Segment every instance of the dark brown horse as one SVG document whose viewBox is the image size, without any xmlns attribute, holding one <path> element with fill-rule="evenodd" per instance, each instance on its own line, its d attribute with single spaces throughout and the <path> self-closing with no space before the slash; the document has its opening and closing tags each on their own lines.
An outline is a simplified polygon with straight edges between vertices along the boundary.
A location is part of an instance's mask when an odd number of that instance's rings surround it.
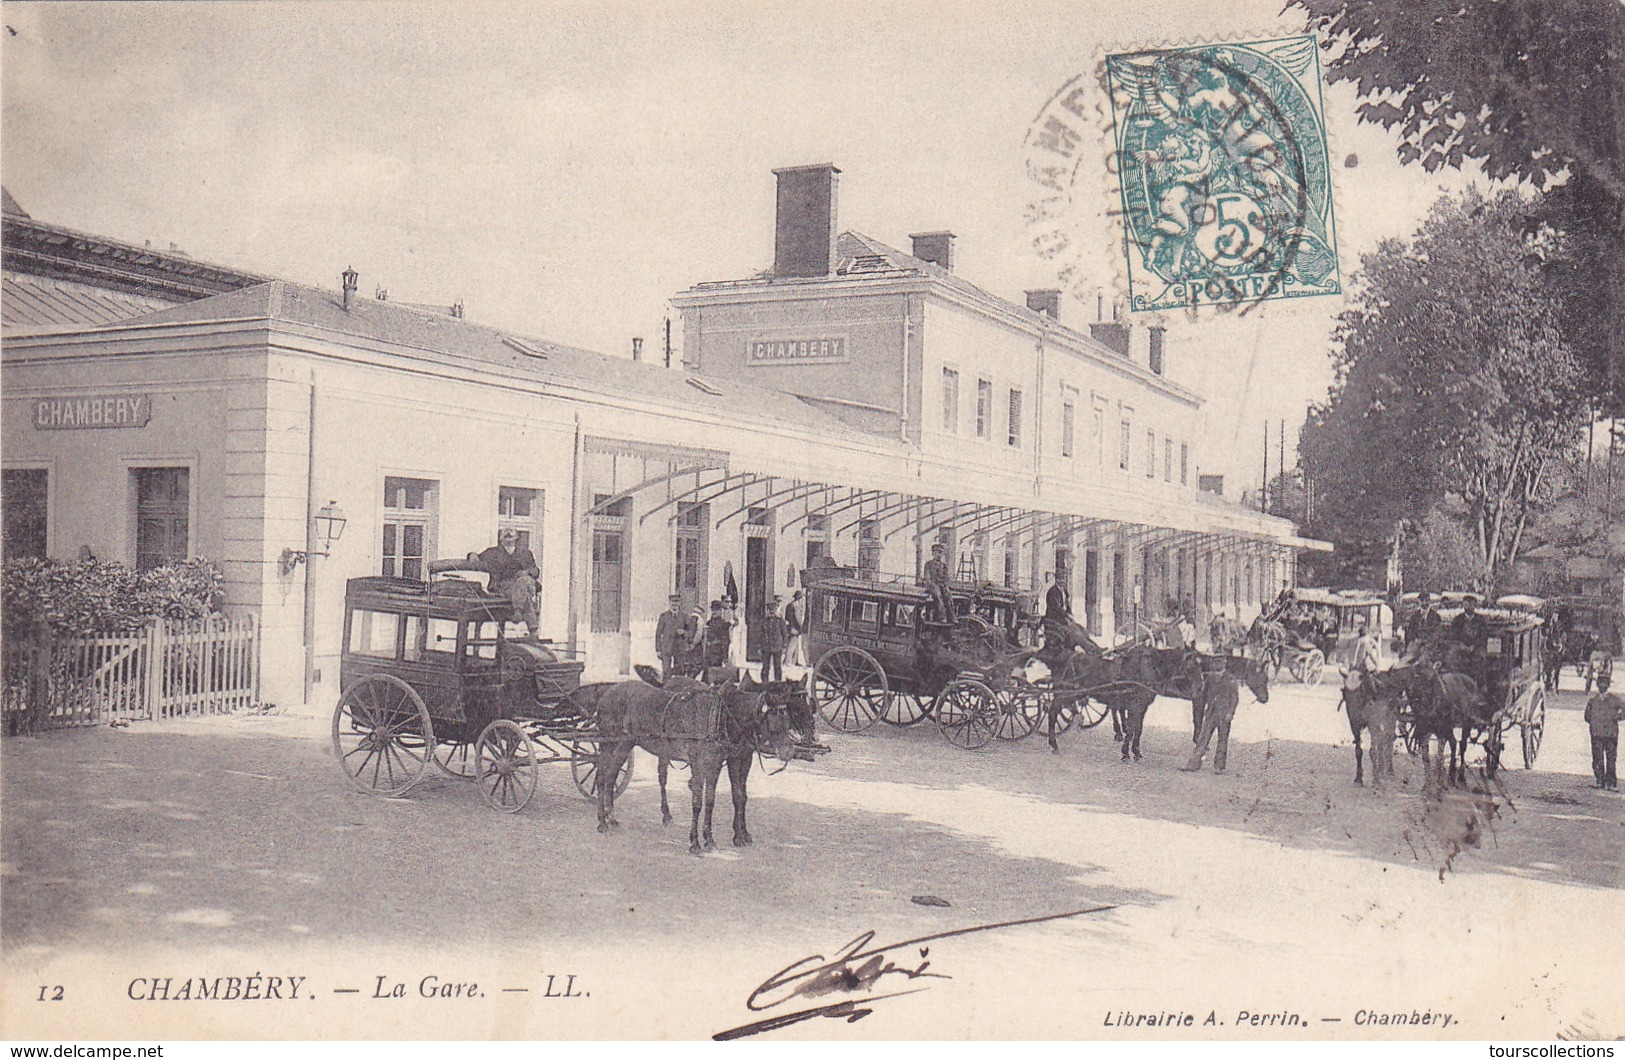
<svg viewBox="0 0 1625 1060">
<path fill-rule="evenodd" d="M 1133 753 L 1135 760 L 1140 760 L 1138 722 L 1142 723 L 1147 709 L 1156 696 L 1158 656 L 1172 652 L 1137 644 L 1118 652 L 1095 653 L 1079 650 L 1050 665 L 1054 689 L 1048 713 L 1048 741 L 1052 752 L 1060 753 L 1056 737 L 1060 712 L 1067 706 L 1079 706 L 1081 700 L 1092 700 L 1105 706 L 1112 715 L 1116 736 L 1122 743 L 1124 762 Z"/>
<path fill-rule="evenodd" d="M 758 686 L 744 683 L 710 687 L 688 679 L 675 679 L 666 687 L 656 687 L 640 680 L 617 683 L 598 697 L 598 777 L 615 777 L 636 745 L 664 760 L 676 760 L 689 764 L 692 807 L 690 853 L 698 854 L 715 849 L 712 826 L 715 797 L 722 767 L 727 765 L 734 808 L 734 846 L 746 846 L 752 842 L 746 823 L 747 781 L 753 755 L 759 750 L 789 761 L 795 750 L 795 737 L 790 725 L 788 707 L 769 704 Z M 598 790 L 600 833 L 619 826 L 613 815 L 614 784 L 600 783 Z"/>
</svg>

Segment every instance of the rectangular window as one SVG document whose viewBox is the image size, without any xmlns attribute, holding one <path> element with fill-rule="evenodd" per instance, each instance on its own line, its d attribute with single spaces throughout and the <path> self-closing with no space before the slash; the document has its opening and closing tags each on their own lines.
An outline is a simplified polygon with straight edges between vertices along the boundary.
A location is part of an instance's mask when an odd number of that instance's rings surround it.
<svg viewBox="0 0 1625 1060">
<path fill-rule="evenodd" d="M 1130 468 L 1131 450 L 1131 433 L 1132 429 L 1131 422 L 1127 417 L 1120 421 L 1120 436 L 1119 469 L 1127 472 Z"/>
<path fill-rule="evenodd" d="M 185 468 L 135 468 L 131 472 L 135 482 L 136 502 L 136 570 L 144 570 L 187 559 L 189 538 L 189 470 Z"/>
<path fill-rule="evenodd" d="M 622 628 L 622 601 L 624 568 L 623 547 L 624 539 L 621 531 L 595 528 L 593 535 L 591 602 L 591 627 L 593 632 L 620 632 Z"/>
<path fill-rule="evenodd" d="M 1171 439 L 1164 439 L 1164 481 L 1172 483 L 1172 479 L 1174 459 L 1173 454 L 1173 444 Z"/>
<path fill-rule="evenodd" d="M 48 500 L 49 472 L 45 469 L 5 469 L 0 484 L 0 511 L 3 515 L 3 546 L 5 558 L 46 558 L 48 546 Z"/>
<path fill-rule="evenodd" d="M 1061 449 L 1063 458 L 1073 458 L 1074 452 L 1075 406 L 1071 401 L 1065 401 L 1062 406 Z"/>
<path fill-rule="evenodd" d="M 541 529 L 544 506 L 544 495 L 542 490 L 528 488 L 501 486 L 499 490 L 498 509 L 498 532 L 512 528 L 519 536 L 518 547 L 530 550 L 537 562 L 538 568 L 542 567 Z"/>
<path fill-rule="evenodd" d="M 1146 478 L 1155 478 L 1156 472 L 1156 438 L 1154 430 L 1147 430 L 1146 437 L 1145 474 Z"/>
<path fill-rule="evenodd" d="M 977 385 L 975 430 L 977 439 L 987 440 L 991 433 L 992 401 L 993 386 L 989 379 L 978 379 Z"/>
<path fill-rule="evenodd" d="M 858 529 L 858 569 L 872 571 L 879 569 L 879 563 L 882 546 L 879 535 L 879 525 L 877 520 L 865 518 L 860 521 Z"/>
<path fill-rule="evenodd" d="M 1008 433 L 1007 440 L 1010 447 L 1020 448 L 1022 444 L 1022 393 L 1019 389 L 1011 388 L 1009 392 L 1008 407 Z"/>
<path fill-rule="evenodd" d="M 396 657 L 396 649 L 400 626 L 400 614 L 359 610 L 351 614 L 350 635 L 348 649 L 350 654 L 392 659 Z"/>
<path fill-rule="evenodd" d="M 1180 483 L 1183 487 L 1189 484 L 1189 448 L 1188 444 L 1182 443 L 1180 446 Z"/>
<path fill-rule="evenodd" d="M 1004 566 L 1003 581 L 1005 586 L 1010 587 L 1015 586 L 1018 576 L 1018 554 L 1014 548 L 1007 547 L 1004 556 Z"/>
<path fill-rule="evenodd" d="M 1093 410 L 1093 421 L 1092 426 L 1093 440 L 1096 457 L 1097 467 L 1104 468 L 1104 410 L 1098 407 Z"/>
<path fill-rule="evenodd" d="M 878 632 L 880 617 L 880 603 L 876 601 L 854 601 L 849 621 L 849 628 L 867 632 Z"/>
<path fill-rule="evenodd" d="M 942 372 L 942 428 L 944 432 L 952 434 L 957 433 L 957 416 L 959 401 L 959 375 L 957 370 L 945 367 Z"/>
<path fill-rule="evenodd" d="M 382 530 L 382 574 L 418 580 L 424 578 L 426 557 L 432 555 L 437 504 L 438 481 L 388 476 L 384 486 Z"/>
</svg>

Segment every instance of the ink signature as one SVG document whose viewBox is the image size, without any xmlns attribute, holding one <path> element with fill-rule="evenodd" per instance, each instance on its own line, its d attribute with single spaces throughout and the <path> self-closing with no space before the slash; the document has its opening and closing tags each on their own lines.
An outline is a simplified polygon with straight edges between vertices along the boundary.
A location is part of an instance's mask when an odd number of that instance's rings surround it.
<svg viewBox="0 0 1625 1060">
<path fill-rule="evenodd" d="M 776 1030 L 815 1018 L 841 1019 L 851 1024 L 870 1015 L 876 1002 L 924 991 L 927 984 L 876 995 L 868 992 L 892 975 L 897 986 L 920 980 L 953 978 L 931 970 L 929 942 L 970 934 L 1064 919 L 1109 911 L 1116 905 L 1103 905 L 1061 913 L 978 925 L 930 934 L 886 945 L 873 945 L 875 931 L 864 931 L 828 958 L 821 954 L 806 956 L 768 977 L 747 997 L 746 1006 L 751 1012 L 762 1012 L 798 999 L 812 1000 L 835 994 L 866 993 L 863 998 L 853 998 L 773 1016 L 714 1034 L 713 1040 L 728 1041 Z M 918 953 L 897 960 L 890 954 L 916 948 Z"/>
</svg>

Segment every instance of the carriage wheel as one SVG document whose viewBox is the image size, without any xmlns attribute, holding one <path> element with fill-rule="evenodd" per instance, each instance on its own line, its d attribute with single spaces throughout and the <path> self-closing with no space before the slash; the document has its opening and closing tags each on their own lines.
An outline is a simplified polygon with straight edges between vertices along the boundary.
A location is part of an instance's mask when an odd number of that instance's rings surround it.
<svg viewBox="0 0 1625 1060">
<path fill-rule="evenodd" d="M 433 754 L 433 762 L 442 774 L 453 779 L 464 780 L 473 780 L 476 774 L 474 746 L 467 742 L 437 742 Z"/>
<path fill-rule="evenodd" d="M 1494 778 L 1501 766 L 1501 758 L 1504 747 L 1504 733 L 1510 728 L 1510 724 L 1497 714 L 1483 733 L 1483 748 L 1485 755 L 1485 769 L 1487 777 Z"/>
<path fill-rule="evenodd" d="M 365 793 L 386 797 L 402 796 L 420 780 L 429 766 L 434 742 L 432 723 L 422 698 L 402 680 L 387 674 L 371 674 L 353 683 L 342 693 L 333 717 L 331 732 L 334 751 L 351 784 Z"/>
<path fill-rule="evenodd" d="M 960 678 L 950 683 L 936 699 L 934 712 L 939 730 L 948 742 L 965 749 L 972 750 L 983 747 L 994 739 L 998 718 L 998 710 L 993 692 L 979 680 Z"/>
<path fill-rule="evenodd" d="M 1418 735 L 1414 722 L 1410 717 L 1402 715 L 1396 718 L 1396 734 L 1401 740 L 1405 751 L 1412 757 L 1419 757 L 1421 752 L 1421 741 Z"/>
<path fill-rule="evenodd" d="M 1032 734 L 1040 719 L 1042 706 L 1042 694 L 1035 688 L 1012 688 L 999 690 L 995 695 L 995 702 L 998 713 L 995 735 L 998 739 L 1010 741 L 1022 739 Z"/>
<path fill-rule="evenodd" d="M 497 719 L 484 729 L 476 742 L 476 773 L 482 798 L 490 807 L 509 813 L 516 813 L 527 805 L 535 793 L 539 771 L 536 746 L 524 729 L 510 719 Z"/>
<path fill-rule="evenodd" d="M 832 727 L 843 733 L 854 733 L 866 730 L 888 711 L 891 697 L 885 673 L 878 662 L 864 650 L 850 646 L 838 646 L 820 658 L 809 676 L 809 696 Z"/>
<path fill-rule="evenodd" d="M 930 700 L 921 698 L 916 692 L 897 691 L 891 694 L 888 700 L 881 720 L 890 725 L 901 727 L 912 726 L 925 718 L 930 711 Z"/>
<path fill-rule="evenodd" d="M 1322 682 L 1326 662 L 1324 653 L 1317 648 L 1311 650 L 1303 660 L 1300 679 L 1305 686 L 1316 687 Z"/>
<path fill-rule="evenodd" d="M 1077 729 L 1089 729 L 1099 725 L 1108 715 L 1110 711 L 1109 705 L 1092 697 L 1078 696 L 1070 706 L 1073 712 L 1073 717 L 1069 724 Z"/>
<path fill-rule="evenodd" d="M 1537 688 L 1532 695 L 1527 721 L 1520 724 L 1524 769 L 1533 769 L 1542 741 L 1546 711 L 1546 699 L 1545 690 Z"/>
<path fill-rule="evenodd" d="M 579 792 L 590 801 L 598 798 L 598 758 L 596 748 L 590 751 L 584 747 L 577 747 L 572 750 L 571 765 L 572 778 Z M 617 775 L 614 787 L 614 796 L 618 799 L 628 788 L 634 771 L 632 754 L 628 754 Z"/>
</svg>

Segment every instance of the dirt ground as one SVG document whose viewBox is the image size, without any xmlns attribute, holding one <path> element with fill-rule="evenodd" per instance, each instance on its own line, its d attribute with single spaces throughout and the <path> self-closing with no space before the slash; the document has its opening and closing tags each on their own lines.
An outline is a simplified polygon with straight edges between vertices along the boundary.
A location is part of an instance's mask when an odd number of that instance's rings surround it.
<svg viewBox="0 0 1625 1060">
<path fill-rule="evenodd" d="M 1419 763 L 1399 753 L 1396 779 L 1380 792 L 1354 786 L 1349 734 L 1333 690 L 1286 685 L 1260 705 L 1243 696 L 1227 774 L 1177 772 L 1189 749 L 1189 706 L 1159 699 L 1148 719 L 1144 763 L 1120 765 L 1109 727 L 1067 734 L 1056 757 L 1037 738 L 969 753 L 946 744 L 930 724 L 829 738 L 832 754 L 750 782 L 751 848 L 729 846 L 727 791 L 720 793 L 715 855 L 687 853 L 687 773 L 673 774 L 674 826 L 662 827 L 649 758 L 617 808 L 622 828 L 601 836 L 565 765 L 548 767 L 532 805 L 513 817 L 486 809 L 471 784 L 433 777 L 399 800 L 354 793 L 332 759 L 325 716 L 245 716 L 56 733 L 4 743 L 0 925 L 5 949 L 4 1036 L 337 1037 L 702 1037 L 769 1016 L 886 993 L 861 1020 L 810 1019 L 772 1032 L 779 1037 L 1538 1038 L 1624 1035 L 1625 799 L 1592 790 L 1582 695 L 1570 685 L 1553 701 L 1537 768 L 1504 770 L 1495 794 L 1478 799 L 1479 845 L 1456 846 L 1471 800 L 1425 800 Z M 760 1013 L 745 1007 L 752 989 L 804 956 L 834 954 L 866 931 L 882 946 L 962 928 L 1105 907 L 1109 909 L 885 950 L 897 968 L 862 993 L 806 994 Z M 147 1000 L 157 986 L 255 976 L 302 977 L 298 1000 Z M 446 983 L 476 983 L 454 999 Z"/>
</svg>

